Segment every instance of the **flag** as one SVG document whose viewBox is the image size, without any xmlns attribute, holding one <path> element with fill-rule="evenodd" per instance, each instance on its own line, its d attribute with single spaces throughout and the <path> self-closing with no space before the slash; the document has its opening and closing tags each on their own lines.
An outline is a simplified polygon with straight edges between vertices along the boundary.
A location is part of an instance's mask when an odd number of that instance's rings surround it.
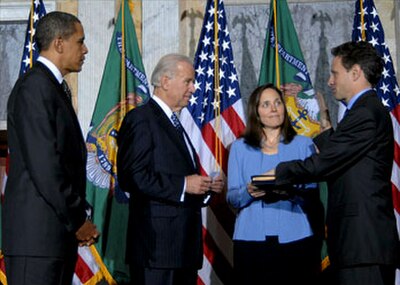
<svg viewBox="0 0 400 285">
<path fill-rule="evenodd" d="M 245 126 L 243 106 L 239 88 L 238 77 L 234 63 L 232 49 L 223 2 L 222 0 L 208 0 L 206 7 L 203 25 L 194 61 L 195 77 L 195 91 L 191 98 L 188 106 L 182 110 L 180 119 L 185 129 L 189 134 L 194 146 L 201 165 L 201 174 L 211 176 L 220 173 L 226 176 L 227 170 L 227 163 L 229 146 L 242 132 Z M 231 240 L 235 216 L 226 203 L 224 195 L 216 195 L 211 197 L 210 206 L 202 210 L 203 222 L 204 254 L 203 268 L 199 272 L 198 284 L 232 284 L 233 244 Z"/>
<path fill-rule="evenodd" d="M 27 26 L 24 45 L 20 68 L 19 76 L 21 76 L 29 70 L 33 65 L 39 55 L 38 49 L 36 45 L 35 37 L 35 33 L 36 29 L 39 19 L 46 15 L 46 10 L 44 4 L 42 0 L 31 0 L 31 8 L 29 13 Z M 0 279 L 1 284 L 6 285 L 7 283 L 5 272 L 5 268 L 4 257 L 0 249 Z M 9 164 L 9 157 L 7 153 L 6 162 L 6 170 L 2 185 L 0 185 L 1 189 L 1 200 L 2 202 L 5 190 Z M 1 249 L 1 238 L 0 240 L 0 247 Z"/>
<path fill-rule="evenodd" d="M 46 15 L 46 10 L 44 4 L 42 0 L 32 0 L 31 8 L 29 16 L 27 28 L 26 33 L 24 48 L 22 57 L 19 75 L 21 76 L 31 68 L 39 55 L 39 51 L 36 45 L 35 37 L 34 39 L 36 29 L 39 19 Z"/>
<path fill-rule="evenodd" d="M 149 88 L 142 61 L 137 41 L 135 29 L 127 0 L 123 0 L 121 6 L 109 49 L 99 91 L 86 141 L 88 153 L 87 168 L 87 200 L 93 207 L 93 220 L 101 233 L 99 241 L 89 249 L 95 253 L 95 257 L 109 284 L 123 283 L 129 281 L 128 267 L 125 263 L 125 252 L 128 215 L 128 194 L 121 190 L 117 181 L 116 159 L 117 149 L 116 139 L 121 122 L 127 111 L 148 101 L 149 97 Z"/>
<path fill-rule="evenodd" d="M 400 234 L 400 146 L 400 95 L 400 89 L 396 78 L 391 55 L 388 47 L 385 41 L 384 31 L 375 6 L 373 0 L 356 0 L 352 37 L 352 41 L 366 41 L 373 45 L 383 59 L 384 67 L 381 79 L 375 89 L 383 104 L 390 113 L 393 125 L 394 131 L 395 146 L 394 153 L 394 158 L 391 181 L 395 216 L 396 215 L 398 231 Z M 400 285 L 400 273 L 397 269 L 396 285 Z"/>
<path fill-rule="evenodd" d="M 290 118 L 293 126 L 298 134 L 313 137 L 320 132 L 319 117 L 319 106 L 311 80 L 301 49 L 288 5 L 286 0 L 273 0 L 270 4 L 270 13 L 259 79 L 259 85 L 267 83 L 272 83 L 282 90 L 284 94 L 288 112 Z M 323 270 L 327 268 L 329 264 L 326 243 L 324 242 L 321 253 L 321 269 Z M 327 187 L 326 183 L 320 183 L 319 187 L 321 200 L 326 210 L 327 200 Z"/>
<path fill-rule="evenodd" d="M 273 83 L 284 92 L 288 112 L 294 128 L 299 134 L 311 137 L 319 133 L 320 129 L 319 124 L 319 108 L 315 92 L 312 85 L 310 75 L 306 66 L 296 32 L 286 0 L 272 0 L 270 6 L 270 13 L 265 45 L 263 54 L 259 80 L 259 85 L 267 83 Z"/>
</svg>

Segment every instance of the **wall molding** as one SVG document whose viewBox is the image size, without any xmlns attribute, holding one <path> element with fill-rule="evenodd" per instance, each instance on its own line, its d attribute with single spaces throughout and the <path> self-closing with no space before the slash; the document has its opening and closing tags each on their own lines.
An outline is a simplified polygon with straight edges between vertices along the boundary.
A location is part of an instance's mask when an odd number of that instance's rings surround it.
<svg viewBox="0 0 400 285">
<path fill-rule="evenodd" d="M 24 3 L 18 2 L 9 2 L 5 3 L 0 3 L 0 22 L 15 21 L 27 21 L 28 19 L 29 12 L 31 7 L 31 3 L 29 2 Z M 56 9 L 56 5 L 55 1 L 46 1 L 45 6 L 47 12 L 53 11 Z"/>
</svg>

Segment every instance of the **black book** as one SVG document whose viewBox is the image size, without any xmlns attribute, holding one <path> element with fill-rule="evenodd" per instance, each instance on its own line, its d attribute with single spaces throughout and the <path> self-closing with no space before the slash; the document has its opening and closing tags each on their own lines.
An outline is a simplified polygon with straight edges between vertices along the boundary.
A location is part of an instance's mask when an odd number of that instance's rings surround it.
<svg viewBox="0 0 400 285">
<path fill-rule="evenodd" d="M 251 183 L 258 188 L 264 190 L 268 190 L 268 189 L 272 190 L 274 188 L 275 184 L 275 176 L 271 175 L 255 175 L 251 177 Z"/>
<path fill-rule="evenodd" d="M 285 200 L 290 199 L 293 193 L 292 187 L 288 185 L 278 186 L 275 185 L 275 175 L 256 175 L 251 177 L 251 183 L 259 189 L 265 191 L 266 191 L 266 195 L 262 198 L 265 202 L 269 203 L 274 202 L 281 200 Z"/>
</svg>

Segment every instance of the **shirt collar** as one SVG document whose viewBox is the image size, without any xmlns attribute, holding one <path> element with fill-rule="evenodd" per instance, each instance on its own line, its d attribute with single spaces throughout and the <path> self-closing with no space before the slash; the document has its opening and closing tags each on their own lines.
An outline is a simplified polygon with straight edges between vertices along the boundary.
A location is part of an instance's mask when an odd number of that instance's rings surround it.
<svg viewBox="0 0 400 285">
<path fill-rule="evenodd" d="M 49 60 L 46 58 L 42 56 L 40 56 L 37 58 L 37 62 L 38 61 L 45 65 L 52 73 L 56 78 L 59 83 L 61 84 L 63 80 L 63 77 L 61 73 L 54 63 Z"/>
<path fill-rule="evenodd" d="M 156 95 L 153 95 L 152 98 L 162 109 L 164 112 L 168 117 L 171 121 L 171 117 L 173 113 L 170 107 L 160 98 Z"/>
<path fill-rule="evenodd" d="M 349 111 L 350 110 L 357 100 L 363 95 L 372 89 L 373 88 L 367 88 L 363 90 L 352 97 L 349 101 L 346 107 Z"/>
</svg>

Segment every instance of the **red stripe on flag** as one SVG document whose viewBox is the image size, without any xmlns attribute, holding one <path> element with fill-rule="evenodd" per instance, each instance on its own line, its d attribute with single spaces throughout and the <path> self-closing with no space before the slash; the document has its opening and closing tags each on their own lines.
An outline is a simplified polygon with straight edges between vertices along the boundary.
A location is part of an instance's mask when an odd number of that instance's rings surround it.
<svg viewBox="0 0 400 285">
<path fill-rule="evenodd" d="M 83 284 L 90 280 L 94 275 L 91 269 L 90 268 L 82 258 L 79 254 L 78 257 L 75 269 L 75 273 L 80 280 Z"/>
<path fill-rule="evenodd" d="M 203 139 L 209 148 L 211 152 L 215 156 L 215 152 L 217 144 L 218 142 L 221 152 L 222 162 L 222 166 L 221 166 L 224 173 L 227 173 L 227 165 L 228 153 L 222 143 L 216 135 L 216 134 L 213 128 L 210 124 L 206 124 L 201 130 L 202 135 Z M 214 157 L 218 162 L 218 159 Z"/>
<path fill-rule="evenodd" d="M 397 142 L 395 142 L 394 149 L 394 161 L 399 167 L 400 165 L 400 147 Z"/>
<path fill-rule="evenodd" d="M 214 213 L 215 216 L 219 223 L 221 224 L 228 236 L 232 237 L 233 235 L 235 220 L 236 217 L 229 206 L 226 201 L 225 195 L 214 195 L 211 201 L 209 206 Z"/>
<path fill-rule="evenodd" d="M 232 278 L 233 268 L 222 253 L 220 248 L 216 244 L 214 240 L 206 228 L 203 227 L 204 250 L 204 254 L 215 272 L 218 272 L 218 276 L 220 280 L 221 280 L 223 284 L 232 284 Z"/>
<path fill-rule="evenodd" d="M 197 281 L 197 285 L 205 285 L 205 284 L 198 275 Z"/>
<path fill-rule="evenodd" d="M 400 192 L 396 185 L 397 184 L 392 183 L 392 191 L 394 210 L 395 208 L 396 212 L 400 214 Z M 399 141 L 395 141 L 394 146 L 394 167 L 400 167 L 400 150 Z M 394 118 L 398 121 L 393 123 L 399 125 L 400 112 L 400 105 L 398 105 L 392 110 L 392 114 Z M 396 132 L 397 128 L 395 128 Z M 395 136 L 396 138 L 396 133 Z"/>
<path fill-rule="evenodd" d="M 210 206 L 214 213 L 218 221 L 227 233 L 232 236 L 233 232 L 235 217 L 233 213 L 230 209 L 225 200 L 225 195 L 214 195 L 211 201 Z M 214 153 L 216 142 L 216 135 L 213 129 L 209 123 L 203 127 L 202 132 L 203 139 L 214 155 Z M 224 147 L 218 138 L 218 143 L 220 144 L 222 156 L 222 168 L 225 174 L 227 171 L 228 151 Z"/>
<path fill-rule="evenodd" d="M 245 128 L 244 121 L 243 123 L 242 119 L 233 107 L 231 106 L 222 112 L 222 116 L 230 127 L 235 136 L 235 137 L 239 137 L 243 134 L 242 133 Z"/>
<path fill-rule="evenodd" d="M 400 214 L 400 192 L 394 184 L 392 184 L 392 192 L 394 208 L 395 208 L 396 212 Z"/>
</svg>

